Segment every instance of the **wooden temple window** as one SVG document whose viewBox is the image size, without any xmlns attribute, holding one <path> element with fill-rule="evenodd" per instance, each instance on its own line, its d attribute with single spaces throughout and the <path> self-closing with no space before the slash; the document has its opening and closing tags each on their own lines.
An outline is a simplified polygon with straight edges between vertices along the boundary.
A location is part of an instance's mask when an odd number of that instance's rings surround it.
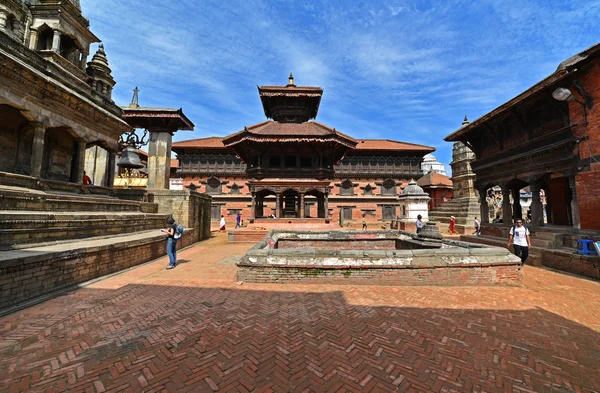
<svg viewBox="0 0 600 393">
<path fill-rule="evenodd" d="M 296 156 L 291 156 L 287 155 L 289 156 L 285 156 L 285 160 L 284 160 L 286 169 L 287 168 L 296 168 L 297 166 Z"/>
<path fill-rule="evenodd" d="M 210 177 L 206 183 L 206 193 L 209 194 L 221 194 L 222 192 L 222 184 L 221 182 L 218 178 L 214 177 Z"/>
<path fill-rule="evenodd" d="M 394 218 L 395 218 L 395 206 L 387 205 L 383 205 L 382 208 L 382 219 L 385 220 L 390 220 Z"/>
<path fill-rule="evenodd" d="M 342 212 L 342 218 L 345 220 L 352 220 L 352 212 L 353 208 L 351 207 L 340 207 L 340 208 Z"/>
<path fill-rule="evenodd" d="M 281 157 L 279 156 L 271 156 L 269 159 L 269 167 L 272 168 L 277 168 L 281 167 Z"/>
<path fill-rule="evenodd" d="M 350 196 L 354 195 L 354 186 L 352 182 L 348 179 L 345 179 L 340 185 L 340 195 L 345 196 Z"/>
<path fill-rule="evenodd" d="M 360 211 L 362 211 L 362 215 L 364 215 L 366 219 L 366 217 L 374 217 L 375 215 L 375 210 L 373 209 L 364 209 Z"/>
<path fill-rule="evenodd" d="M 234 216 L 234 217 L 238 215 L 239 212 L 241 215 L 242 209 L 227 209 L 228 211 L 228 216 Z"/>
<path fill-rule="evenodd" d="M 235 184 L 230 187 L 230 194 L 240 194 L 240 191 L 241 187 Z"/>
<path fill-rule="evenodd" d="M 388 195 L 386 196 L 392 195 L 396 195 L 396 185 L 394 180 L 388 178 L 382 183 L 381 188 L 381 195 Z"/>
<path fill-rule="evenodd" d="M 364 195 L 373 195 L 373 187 L 369 184 L 367 184 L 364 188 Z"/>
<path fill-rule="evenodd" d="M 221 205 L 219 204 L 215 204 L 217 205 L 211 205 L 211 219 L 214 220 L 219 220 L 221 215 Z"/>
<path fill-rule="evenodd" d="M 301 157 L 300 162 L 300 166 L 303 168 L 311 168 L 312 166 L 312 161 L 311 157 Z"/>
</svg>

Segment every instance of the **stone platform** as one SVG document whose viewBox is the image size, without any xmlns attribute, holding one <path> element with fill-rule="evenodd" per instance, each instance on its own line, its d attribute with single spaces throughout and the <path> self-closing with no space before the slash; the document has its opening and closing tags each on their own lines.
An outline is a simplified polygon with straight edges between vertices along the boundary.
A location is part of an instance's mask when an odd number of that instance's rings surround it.
<svg viewBox="0 0 600 393">
<path fill-rule="evenodd" d="M 116 272 L 165 255 L 166 251 L 166 236 L 157 229 L 125 235 L 98 237 L 78 241 L 60 242 L 50 245 L 0 252 L 0 310 L 34 298 L 108 274 Z M 187 229 L 177 248 L 185 247 L 193 243 L 192 231 Z"/>
<path fill-rule="evenodd" d="M 264 239 L 247 252 L 238 263 L 238 280 L 249 282 L 295 282 L 299 280 L 316 283 L 347 284 L 442 285 L 494 285 L 517 286 L 521 283 L 520 260 L 505 249 L 447 240 L 436 243 L 422 240 L 415 235 L 404 232 L 386 231 L 352 232 L 310 232 L 273 230 Z"/>
<path fill-rule="evenodd" d="M 256 243 L 263 239 L 270 230 L 315 230 L 319 231 L 328 230 L 348 230 L 341 227 L 336 223 L 332 222 L 328 222 L 324 219 L 313 219 L 309 218 L 301 219 L 288 218 L 274 219 L 262 219 L 257 219 L 246 227 L 228 231 L 228 238 L 229 242 L 249 242 Z"/>
</svg>

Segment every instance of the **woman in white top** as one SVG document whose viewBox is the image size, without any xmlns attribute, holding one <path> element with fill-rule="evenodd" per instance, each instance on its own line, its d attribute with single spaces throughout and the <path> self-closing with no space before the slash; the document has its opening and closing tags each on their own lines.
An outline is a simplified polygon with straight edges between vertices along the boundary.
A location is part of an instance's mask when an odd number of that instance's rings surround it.
<svg viewBox="0 0 600 393">
<path fill-rule="evenodd" d="M 221 231 L 225 231 L 227 229 L 225 228 L 226 224 L 225 218 L 222 214 L 220 221 L 220 225 L 219 232 Z"/>
<path fill-rule="evenodd" d="M 528 257 L 528 247 L 531 247 L 530 238 L 530 232 L 525 226 L 524 228 L 522 219 L 516 219 L 516 225 L 512 227 L 509 233 L 509 238 L 507 248 L 510 248 L 511 242 L 515 250 L 515 254 L 520 258 L 523 265 Z"/>
</svg>

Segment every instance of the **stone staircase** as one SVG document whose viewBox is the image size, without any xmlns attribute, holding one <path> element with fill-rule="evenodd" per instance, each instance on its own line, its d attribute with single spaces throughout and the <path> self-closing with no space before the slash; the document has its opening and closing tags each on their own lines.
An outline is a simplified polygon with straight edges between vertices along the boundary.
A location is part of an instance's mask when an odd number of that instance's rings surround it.
<svg viewBox="0 0 600 393">
<path fill-rule="evenodd" d="M 478 198 L 470 198 L 461 198 L 451 199 L 435 209 L 429 212 L 429 219 L 437 222 L 439 226 L 440 232 L 447 235 L 451 217 L 454 216 L 456 220 L 455 225 L 459 233 L 464 234 L 469 234 L 474 232 L 474 218 L 480 216 L 480 210 Z"/>
</svg>

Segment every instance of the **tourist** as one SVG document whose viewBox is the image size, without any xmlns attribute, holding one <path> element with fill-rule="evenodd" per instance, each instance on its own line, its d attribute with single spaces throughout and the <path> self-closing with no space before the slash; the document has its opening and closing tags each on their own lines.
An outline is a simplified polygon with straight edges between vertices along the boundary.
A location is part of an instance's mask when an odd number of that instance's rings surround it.
<svg viewBox="0 0 600 393">
<path fill-rule="evenodd" d="M 481 232 L 480 223 L 477 217 L 475 217 L 474 222 L 475 232 L 472 234 L 479 236 Z"/>
<path fill-rule="evenodd" d="M 522 219 L 517 219 L 515 223 L 517 224 L 511 228 L 509 232 L 509 238 L 507 248 L 510 248 L 511 242 L 514 248 L 515 255 L 521 258 L 521 261 L 524 265 L 528 257 L 528 247 L 531 247 L 530 236 L 530 232 L 525 226 L 524 228 Z"/>
<path fill-rule="evenodd" d="M 362 230 L 367 231 L 367 225 L 365 215 L 363 215 L 362 218 Z"/>
<path fill-rule="evenodd" d="M 455 227 L 455 217 L 453 216 L 451 216 L 449 228 L 450 235 L 453 235 L 455 231 L 457 235 L 458 234 L 459 234 Z"/>
<path fill-rule="evenodd" d="M 176 249 L 177 239 L 175 239 L 175 234 L 178 227 L 175 221 L 171 216 L 166 219 L 166 223 L 168 227 L 167 229 L 161 229 L 161 232 L 168 234 L 167 241 L 167 254 L 169 258 L 169 263 L 166 269 L 173 269 L 176 265 Z"/>
<path fill-rule="evenodd" d="M 225 218 L 222 214 L 220 221 L 220 223 L 219 232 L 224 231 L 227 229 L 225 228 L 226 224 Z"/>
<path fill-rule="evenodd" d="M 94 186 L 93 185 L 91 178 L 87 175 L 85 171 L 84 170 L 82 180 L 84 185 Z"/>
<path fill-rule="evenodd" d="M 236 225 L 234 229 L 240 228 L 241 226 L 241 213 L 238 212 L 236 218 Z"/>
<path fill-rule="evenodd" d="M 416 227 L 416 233 L 419 234 L 423 228 L 422 216 L 420 215 L 417 216 Z"/>
</svg>

